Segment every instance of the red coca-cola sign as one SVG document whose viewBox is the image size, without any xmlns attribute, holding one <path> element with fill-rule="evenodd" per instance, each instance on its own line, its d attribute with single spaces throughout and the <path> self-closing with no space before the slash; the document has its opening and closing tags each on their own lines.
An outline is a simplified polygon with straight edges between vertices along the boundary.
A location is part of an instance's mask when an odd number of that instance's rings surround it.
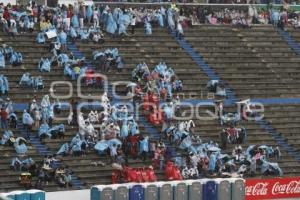
<svg viewBox="0 0 300 200">
<path fill-rule="evenodd" d="M 263 179 L 247 179 L 246 182 L 246 186 L 245 190 L 246 194 L 246 200 L 257 200 L 270 199 L 291 198 L 300 198 L 300 177 L 295 177 L 291 178 L 285 178 Z"/>
</svg>

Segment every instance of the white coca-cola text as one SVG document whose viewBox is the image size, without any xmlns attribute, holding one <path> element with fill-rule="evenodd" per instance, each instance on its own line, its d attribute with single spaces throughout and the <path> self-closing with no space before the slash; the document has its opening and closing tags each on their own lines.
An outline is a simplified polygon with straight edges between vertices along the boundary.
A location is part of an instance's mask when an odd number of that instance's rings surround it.
<svg viewBox="0 0 300 200">
<path fill-rule="evenodd" d="M 281 184 L 278 182 L 275 183 L 272 188 L 272 195 L 283 194 L 295 194 L 300 193 L 300 181 L 290 181 L 289 183 L 285 184 Z"/>
<path fill-rule="evenodd" d="M 255 196 L 260 195 L 258 196 L 267 195 L 268 193 L 268 187 L 267 189 L 268 183 L 262 182 L 261 183 L 257 183 L 253 186 L 248 186 L 245 188 L 246 192 L 246 195 L 251 196 Z"/>
</svg>

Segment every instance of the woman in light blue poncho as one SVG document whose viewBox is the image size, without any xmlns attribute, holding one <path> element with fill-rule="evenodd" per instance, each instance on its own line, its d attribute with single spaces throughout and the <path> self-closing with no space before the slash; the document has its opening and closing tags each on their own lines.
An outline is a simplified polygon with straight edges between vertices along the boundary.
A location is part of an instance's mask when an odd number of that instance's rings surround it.
<svg viewBox="0 0 300 200">
<path fill-rule="evenodd" d="M 14 136 L 13 135 L 12 131 L 8 130 L 6 131 L 5 131 L 0 142 L 1 145 L 5 145 L 10 138 Z"/>
<path fill-rule="evenodd" d="M 208 171 L 210 171 L 212 173 L 215 171 L 216 165 L 217 160 L 216 155 L 215 153 L 211 153 L 211 154 L 209 158 Z"/>
<path fill-rule="evenodd" d="M 69 154 L 69 144 L 68 143 L 64 143 L 60 148 L 56 154 L 59 155 L 65 155 Z"/>
<path fill-rule="evenodd" d="M 152 35 L 152 28 L 151 24 L 147 21 L 145 21 L 145 34 L 148 35 Z"/>
<path fill-rule="evenodd" d="M 149 139 L 150 138 L 146 137 L 144 139 L 139 141 L 139 153 L 142 157 L 144 162 L 146 159 L 147 154 L 149 151 Z"/>
<path fill-rule="evenodd" d="M 114 18 L 110 12 L 108 15 L 108 17 L 106 25 L 106 31 L 111 34 L 114 35 L 116 31 L 117 27 L 116 20 L 115 22 Z"/>
<path fill-rule="evenodd" d="M 76 28 L 70 27 L 70 29 L 69 33 L 73 43 L 75 42 L 77 37 L 78 37 L 78 35 L 75 29 Z"/>
<path fill-rule="evenodd" d="M 86 12 L 86 16 L 88 21 L 88 23 L 90 23 L 93 15 L 93 10 L 91 5 L 87 6 Z"/>
<path fill-rule="evenodd" d="M 139 134 L 138 125 L 134 120 L 130 123 L 130 131 L 131 135 L 134 135 L 132 136 Z"/>
<path fill-rule="evenodd" d="M 160 27 L 164 27 L 164 19 L 162 14 L 160 13 L 162 12 L 157 12 L 156 15 L 157 20 Z"/>
<path fill-rule="evenodd" d="M 3 53 L 1 51 L 0 53 L 0 68 L 5 68 L 5 57 Z"/>
<path fill-rule="evenodd" d="M 14 143 L 15 151 L 16 149 L 17 154 L 24 154 L 26 153 L 28 149 L 25 143 L 26 141 L 24 138 L 18 137 Z"/>
<path fill-rule="evenodd" d="M 119 12 L 118 24 L 119 24 L 118 34 L 120 35 L 122 34 L 127 35 L 126 28 L 127 28 L 126 25 L 127 23 L 125 15 L 121 12 Z"/>
<path fill-rule="evenodd" d="M 49 59 L 47 57 L 46 59 L 42 58 L 41 59 L 39 63 L 38 70 L 39 68 L 40 72 L 50 72 L 51 70 L 51 64 Z"/>
<path fill-rule="evenodd" d="M 26 86 L 32 86 L 33 83 L 31 78 L 30 77 L 30 73 L 26 72 L 28 73 L 25 73 L 23 74 L 19 83 L 19 85 Z"/>
<path fill-rule="evenodd" d="M 74 14 L 71 19 L 72 27 L 77 28 L 79 28 L 79 22 L 77 14 Z"/>
<path fill-rule="evenodd" d="M 167 19 L 169 28 L 173 31 L 175 28 L 175 23 L 173 17 L 173 12 L 171 8 L 170 7 L 167 11 Z"/>
<path fill-rule="evenodd" d="M 38 134 L 39 138 L 46 136 L 49 136 L 47 137 L 51 138 L 51 134 L 49 134 L 48 129 L 49 131 L 49 126 L 46 122 L 45 120 L 44 122 L 39 128 Z"/>
<path fill-rule="evenodd" d="M 67 39 L 67 35 L 63 30 L 59 33 L 58 38 L 58 39 L 64 49 L 66 49 Z"/>
<path fill-rule="evenodd" d="M 41 44 L 45 43 L 45 38 L 44 33 L 40 32 L 40 34 L 39 32 L 36 39 L 37 43 Z"/>
<path fill-rule="evenodd" d="M 9 89 L 9 85 L 8 81 L 6 77 L 2 75 L 0 75 L 0 86 L 1 94 L 6 94 L 7 93 Z"/>
<path fill-rule="evenodd" d="M 129 132 L 127 120 L 124 120 L 121 128 L 120 135 L 121 138 L 126 138 L 128 136 L 128 132 Z"/>
</svg>

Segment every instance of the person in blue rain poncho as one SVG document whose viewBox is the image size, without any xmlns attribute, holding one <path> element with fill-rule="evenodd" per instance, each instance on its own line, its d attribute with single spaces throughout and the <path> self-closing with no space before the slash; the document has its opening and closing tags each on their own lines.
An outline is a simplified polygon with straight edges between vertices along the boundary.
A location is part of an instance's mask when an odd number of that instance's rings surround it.
<svg viewBox="0 0 300 200">
<path fill-rule="evenodd" d="M 1 94 L 7 94 L 9 90 L 9 83 L 7 77 L 3 75 L 0 75 L 0 90 Z"/>
<path fill-rule="evenodd" d="M 70 64 L 65 64 L 64 69 L 64 75 L 66 75 L 70 77 L 71 77 L 72 80 L 75 80 L 76 78 L 76 74 L 73 69 L 72 69 Z"/>
<path fill-rule="evenodd" d="M 65 156 L 69 154 L 70 152 L 70 148 L 68 143 L 64 143 L 57 152 L 56 155 L 61 155 Z"/>
<path fill-rule="evenodd" d="M 174 16 L 172 8 L 169 8 L 167 11 L 167 17 L 168 27 L 173 31 L 175 28 L 175 23 L 173 17 Z"/>
<path fill-rule="evenodd" d="M 97 152 L 99 156 L 104 155 L 106 150 L 107 150 L 109 146 L 107 141 L 105 140 L 101 140 L 99 141 L 95 144 L 94 148 Z"/>
<path fill-rule="evenodd" d="M 49 59 L 47 58 L 41 58 L 40 62 L 39 63 L 38 68 L 40 72 L 50 72 L 51 70 L 51 63 Z"/>
<path fill-rule="evenodd" d="M 79 24 L 78 15 L 76 14 L 74 14 L 71 19 L 71 21 L 72 27 L 77 28 L 79 28 Z"/>
<path fill-rule="evenodd" d="M 109 11 L 108 16 L 106 24 L 106 32 L 110 33 L 110 34 L 114 35 L 117 29 L 117 25 L 115 20 L 111 12 L 110 13 Z"/>
<path fill-rule="evenodd" d="M 128 25 L 129 25 L 128 17 L 124 14 L 122 13 L 124 12 L 120 11 L 118 17 L 119 15 L 118 21 L 117 21 L 119 26 L 118 30 L 118 34 L 120 35 L 124 34 L 122 35 L 128 35 L 126 30 Z"/>
<path fill-rule="evenodd" d="M 283 174 L 283 173 L 281 169 L 278 164 L 279 163 L 273 163 L 269 162 L 263 158 L 261 158 L 260 161 L 262 163 L 260 167 L 261 169 L 261 174 L 265 175 L 269 175 L 282 176 Z"/>
<path fill-rule="evenodd" d="M 88 23 L 91 23 L 91 21 L 93 14 L 93 9 L 91 5 L 88 5 L 86 9 L 86 15 Z"/>
<path fill-rule="evenodd" d="M 164 27 L 164 18 L 161 12 L 159 11 L 157 11 L 156 14 L 156 18 L 160 27 Z"/>
<path fill-rule="evenodd" d="M 41 124 L 40 128 L 39 126 L 38 135 L 40 139 L 46 137 L 47 137 L 51 138 L 51 134 L 49 134 L 49 126 L 45 120 L 43 124 Z"/>
<path fill-rule="evenodd" d="M 80 40 L 83 41 L 90 39 L 89 38 L 89 36 L 90 34 L 88 30 L 84 30 L 80 29 L 78 32 L 79 37 L 80 35 Z"/>
<path fill-rule="evenodd" d="M 174 115 L 174 111 L 173 104 L 169 103 L 171 104 L 166 104 L 163 109 L 166 119 L 166 120 L 170 120 L 172 119 Z"/>
<path fill-rule="evenodd" d="M 71 147 L 71 152 L 72 150 L 73 155 L 77 156 L 81 156 L 85 155 L 85 153 L 87 146 L 87 142 L 83 139 L 82 141 L 81 139 Z"/>
<path fill-rule="evenodd" d="M 132 122 L 131 120 L 129 124 L 131 136 L 132 134 L 133 136 L 139 134 L 138 124 L 137 124 L 135 120 L 132 120 Z"/>
<path fill-rule="evenodd" d="M 28 73 L 25 73 L 23 74 L 19 83 L 19 85 L 26 86 L 30 87 L 33 86 L 33 81 L 30 76 L 30 73 L 26 72 Z"/>
<path fill-rule="evenodd" d="M 12 52 L 10 59 L 10 64 L 14 66 L 18 66 L 22 64 L 23 60 L 22 54 L 19 52 Z"/>
<path fill-rule="evenodd" d="M 78 37 L 78 35 L 75 29 L 76 28 L 70 27 L 69 34 L 72 40 L 72 42 L 75 42 L 77 37 Z"/>
<path fill-rule="evenodd" d="M 217 156 L 215 152 L 212 152 L 209 158 L 209 159 L 208 169 L 209 173 L 213 174 L 211 173 L 215 172 L 217 160 Z"/>
<path fill-rule="evenodd" d="M 42 32 L 38 33 L 38 34 L 36 38 L 37 43 L 42 44 L 44 44 L 46 40 L 45 39 L 45 34 Z"/>
<path fill-rule="evenodd" d="M 20 157 L 16 157 L 12 159 L 10 166 L 14 171 L 21 171 L 22 167 L 22 161 L 18 158 Z"/>
<path fill-rule="evenodd" d="M 14 145 L 15 149 L 17 154 L 27 154 L 25 153 L 29 150 L 28 149 L 26 145 L 26 140 L 23 138 L 19 137 L 15 140 Z"/>
<path fill-rule="evenodd" d="M 13 158 L 10 165 L 14 170 L 15 171 L 22 171 L 22 169 L 25 170 L 30 170 L 31 167 L 35 164 L 34 160 L 30 157 L 25 159 L 22 158 L 24 157 L 19 156 L 14 158 Z"/>
<path fill-rule="evenodd" d="M 67 36 L 66 31 L 65 33 L 62 29 L 61 32 L 58 34 L 58 38 L 57 38 L 61 45 L 63 49 L 66 49 L 67 41 Z"/>
<path fill-rule="evenodd" d="M 145 34 L 148 35 L 152 35 L 152 27 L 150 23 L 150 21 L 149 23 L 146 19 L 145 23 L 144 27 L 145 25 Z"/>
<path fill-rule="evenodd" d="M 147 155 L 149 151 L 149 137 L 147 136 L 145 137 L 141 140 L 139 142 L 139 153 L 141 156 L 144 162 L 146 159 Z"/>
<path fill-rule="evenodd" d="M 120 133 L 120 137 L 122 138 L 126 138 L 128 136 L 129 132 L 128 124 L 127 120 L 124 120 L 121 127 Z"/>
<path fill-rule="evenodd" d="M 32 77 L 32 82 L 33 84 L 32 85 L 33 89 L 37 89 L 35 90 L 39 89 L 43 89 L 44 88 L 43 81 L 42 77 L 40 76 L 36 76 L 38 77 Z"/>
<path fill-rule="evenodd" d="M 25 131 L 27 138 L 28 140 L 29 138 L 29 131 L 30 131 L 32 126 L 34 122 L 34 121 L 30 115 L 27 111 L 28 110 L 24 110 L 22 117 L 22 121 Z"/>
<path fill-rule="evenodd" d="M 11 137 L 12 139 L 13 135 L 12 131 L 8 130 L 4 131 L 4 133 L 0 142 L 1 145 L 5 145 L 10 139 Z"/>
<path fill-rule="evenodd" d="M 3 53 L 1 51 L 0 53 L 0 68 L 5 68 L 5 57 Z"/>
<path fill-rule="evenodd" d="M 60 67 L 61 66 L 66 65 L 70 60 L 68 55 L 63 53 L 62 53 L 57 56 L 57 60 Z"/>
<path fill-rule="evenodd" d="M 117 66 L 117 70 L 118 72 L 122 72 L 122 71 L 124 67 L 124 62 L 121 56 L 117 56 L 116 62 Z"/>
</svg>

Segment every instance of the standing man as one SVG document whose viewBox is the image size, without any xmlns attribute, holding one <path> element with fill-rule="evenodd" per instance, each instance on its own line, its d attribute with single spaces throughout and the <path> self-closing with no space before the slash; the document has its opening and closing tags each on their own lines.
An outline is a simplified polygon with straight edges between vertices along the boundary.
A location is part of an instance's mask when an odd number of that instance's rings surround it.
<svg viewBox="0 0 300 200">
<path fill-rule="evenodd" d="M 134 35 L 135 33 L 136 19 L 135 15 L 133 15 L 130 23 L 131 29 L 131 34 Z"/>
</svg>

